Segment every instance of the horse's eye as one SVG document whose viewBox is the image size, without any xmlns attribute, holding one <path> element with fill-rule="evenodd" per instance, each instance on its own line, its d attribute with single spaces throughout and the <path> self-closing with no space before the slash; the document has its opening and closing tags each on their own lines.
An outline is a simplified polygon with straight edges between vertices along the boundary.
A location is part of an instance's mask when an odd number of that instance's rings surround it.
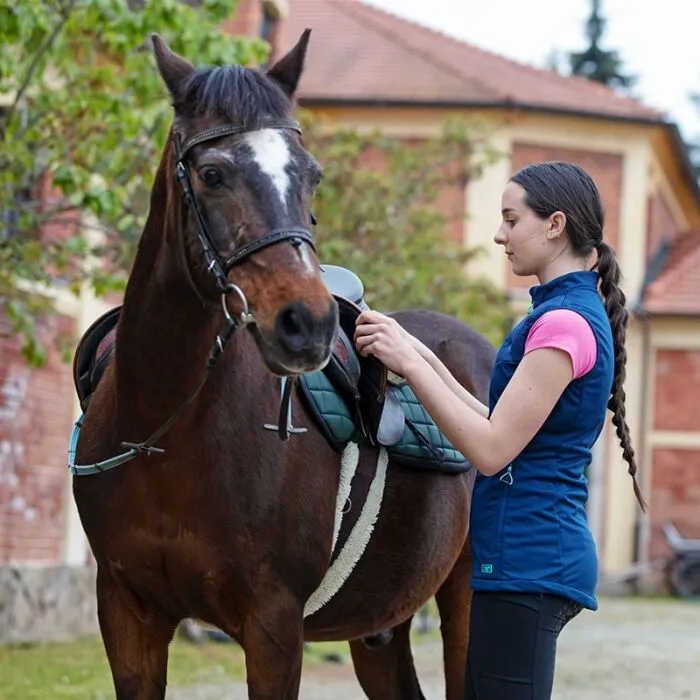
<svg viewBox="0 0 700 700">
<path fill-rule="evenodd" d="M 318 187 L 321 183 L 325 174 L 321 168 L 314 168 L 311 173 L 311 183 L 314 189 Z"/>
<path fill-rule="evenodd" d="M 199 173 L 201 178 L 205 184 L 211 187 L 215 187 L 220 185 L 223 181 L 222 173 L 218 169 L 211 167 L 204 167 Z"/>
</svg>

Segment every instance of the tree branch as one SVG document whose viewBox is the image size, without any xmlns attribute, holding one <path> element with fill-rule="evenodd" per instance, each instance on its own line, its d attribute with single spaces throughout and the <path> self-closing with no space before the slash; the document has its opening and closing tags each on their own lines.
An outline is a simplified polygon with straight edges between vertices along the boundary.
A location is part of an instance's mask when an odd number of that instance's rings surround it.
<svg viewBox="0 0 700 700">
<path fill-rule="evenodd" d="M 20 102 L 31 82 L 38 67 L 40 61 L 43 55 L 51 46 L 67 21 L 70 13 L 77 0 L 69 0 L 66 6 L 62 8 L 62 15 L 59 22 L 45 39 L 39 47 L 17 92 L 14 100 L 7 113 L 5 123 L 6 127 L 10 124 Z"/>
</svg>

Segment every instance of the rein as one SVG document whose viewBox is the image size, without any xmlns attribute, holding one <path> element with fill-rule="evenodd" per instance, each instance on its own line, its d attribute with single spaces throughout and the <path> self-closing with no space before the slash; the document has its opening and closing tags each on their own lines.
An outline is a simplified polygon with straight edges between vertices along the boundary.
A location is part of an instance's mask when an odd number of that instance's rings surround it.
<svg viewBox="0 0 700 700">
<path fill-rule="evenodd" d="M 291 130 L 301 134 L 299 123 L 293 119 L 263 120 L 254 126 L 227 125 L 203 131 L 182 142 L 179 133 L 174 138 L 176 165 L 176 175 L 183 199 L 193 213 L 198 241 L 209 272 L 213 275 L 221 295 L 221 304 L 225 318 L 223 326 L 215 338 L 200 382 L 196 388 L 164 423 L 142 442 L 120 442 L 125 452 L 102 461 L 86 465 L 75 465 L 78 438 L 84 415 L 75 423 L 69 446 L 69 469 L 75 476 L 101 473 L 129 461 L 140 454 L 162 453 L 166 450 L 155 445 L 184 415 L 186 411 L 205 385 L 212 369 L 223 353 L 234 332 L 255 321 L 243 291 L 228 279 L 228 275 L 234 267 L 244 261 L 251 255 L 267 247 L 288 241 L 296 247 L 306 243 L 315 251 L 313 236 L 308 229 L 301 227 L 276 229 L 235 249 L 228 258 L 222 259 L 214 244 L 208 231 L 194 192 L 187 167 L 187 154 L 194 146 L 212 140 L 266 128 Z M 287 440 L 291 433 L 302 432 L 289 424 L 288 416 L 294 377 L 289 377 L 283 385 L 278 426 L 264 425 L 266 429 L 275 429 L 282 440 Z M 236 316 L 232 316 L 228 309 L 227 298 L 232 293 L 238 296 L 243 305 L 243 310 Z M 317 223 L 312 215 L 312 224 Z M 195 292 L 201 297 L 195 286 Z"/>
</svg>

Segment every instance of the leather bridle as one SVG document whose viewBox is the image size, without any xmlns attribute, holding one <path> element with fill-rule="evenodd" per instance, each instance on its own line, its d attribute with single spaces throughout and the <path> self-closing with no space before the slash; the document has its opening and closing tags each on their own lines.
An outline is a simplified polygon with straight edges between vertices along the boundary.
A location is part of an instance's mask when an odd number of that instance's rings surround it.
<svg viewBox="0 0 700 700">
<path fill-rule="evenodd" d="M 115 467 L 128 461 L 140 454 L 164 453 L 164 449 L 155 445 L 185 414 L 187 410 L 204 386 L 212 370 L 235 331 L 254 321 L 243 291 L 228 279 L 228 275 L 235 266 L 262 249 L 288 240 L 296 247 L 306 243 L 315 251 L 312 233 L 304 227 L 276 229 L 235 249 L 228 258 L 223 259 L 217 250 L 208 231 L 193 190 L 187 167 L 187 157 L 190 150 L 196 145 L 219 138 L 238 135 L 264 128 L 296 131 L 301 134 L 300 125 L 296 120 L 286 119 L 263 119 L 253 126 L 226 125 L 203 131 L 182 142 L 181 136 L 177 134 L 173 137 L 175 156 L 176 177 L 179 182 L 183 199 L 192 212 L 195 220 L 197 238 L 205 260 L 207 269 L 214 277 L 221 296 L 221 304 L 225 321 L 222 328 L 216 336 L 200 381 L 196 388 L 154 432 L 141 442 L 124 441 L 120 443 L 126 452 L 92 464 L 76 465 L 74 460 L 82 418 L 76 425 L 71 441 L 69 469 L 76 475 L 99 473 Z M 265 429 L 274 429 L 282 440 L 287 440 L 291 434 L 304 433 L 306 428 L 296 429 L 286 423 L 295 379 L 291 377 L 284 385 L 277 426 L 264 425 Z M 243 308 L 239 315 L 231 315 L 227 302 L 227 296 L 233 292 L 242 300 Z M 192 284 L 190 269 L 186 266 L 186 271 Z M 316 223 L 312 213 L 311 218 L 312 225 Z M 202 298 L 195 286 L 194 291 Z"/>
<path fill-rule="evenodd" d="M 228 136 L 234 136 L 261 129 L 289 130 L 301 134 L 301 127 L 295 119 L 264 119 L 252 126 L 228 125 L 212 128 L 201 132 L 182 142 L 179 133 L 174 136 L 176 178 L 180 186 L 183 199 L 192 212 L 196 227 L 196 235 L 206 263 L 207 269 L 214 276 L 218 290 L 224 295 L 234 292 L 243 299 L 247 313 L 247 304 L 243 292 L 227 278 L 233 268 L 251 255 L 265 248 L 288 240 L 296 246 L 306 243 L 315 251 L 312 233 L 307 228 L 297 227 L 275 229 L 235 249 L 229 257 L 223 259 L 217 250 L 207 229 L 192 186 L 187 166 L 187 155 L 193 147 L 202 143 Z M 312 223 L 316 222 L 312 215 Z"/>
<path fill-rule="evenodd" d="M 202 131 L 182 142 L 179 133 L 174 136 L 176 175 L 184 201 L 191 210 L 195 219 L 197 238 L 209 272 L 213 274 L 218 289 L 221 294 L 221 305 L 224 316 L 224 325 L 216 336 L 207 361 L 205 371 L 197 388 L 157 430 L 142 443 L 122 442 L 122 446 L 130 450 L 121 457 L 130 458 L 140 453 L 163 452 L 154 443 L 169 431 L 172 426 L 180 420 L 189 406 L 202 389 L 212 369 L 217 362 L 234 332 L 255 320 L 242 290 L 227 278 L 233 268 L 254 253 L 272 245 L 287 241 L 298 247 L 305 242 L 315 251 L 312 232 L 302 227 L 276 229 L 235 249 L 228 258 L 223 259 L 217 250 L 208 231 L 193 190 L 187 167 L 187 155 L 195 145 L 227 136 L 238 135 L 264 128 L 290 130 L 302 134 L 298 121 L 287 119 L 263 119 L 253 126 L 226 125 Z M 290 427 L 281 418 L 287 414 L 294 380 L 286 383 L 281 403 L 279 426 L 272 426 L 283 440 L 289 439 Z M 236 294 L 242 302 L 242 311 L 236 315 L 231 315 L 226 298 L 232 293 Z M 317 223 L 312 213 L 311 224 Z"/>
</svg>

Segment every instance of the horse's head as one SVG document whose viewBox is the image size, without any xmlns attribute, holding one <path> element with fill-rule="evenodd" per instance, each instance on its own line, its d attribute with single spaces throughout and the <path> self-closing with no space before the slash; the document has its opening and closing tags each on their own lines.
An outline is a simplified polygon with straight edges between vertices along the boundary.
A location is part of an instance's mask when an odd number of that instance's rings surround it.
<svg viewBox="0 0 700 700">
<path fill-rule="evenodd" d="M 180 245 L 184 247 L 186 271 L 195 290 L 203 297 L 224 293 L 232 310 L 249 304 L 252 331 L 267 367 L 278 374 L 293 374 L 318 369 L 328 361 L 337 326 L 337 304 L 323 283 L 310 232 L 312 222 L 311 201 L 323 171 L 303 146 L 298 125 L 290 116 L 292 101 L 302 70 L 309 36 L 308 29 L 294 48 L 265 73 L 239 66 L 195 69 L 189 62 L 172 52 L 157 34 L 153 36 L 154 52 L 160 74 L 172 96 L 175 115 L 169 144 L 171 165 L 166 164 L 171 186 L 183 195 L 183 207 L 171 207 L 179 212 Z"/>
</svg>

